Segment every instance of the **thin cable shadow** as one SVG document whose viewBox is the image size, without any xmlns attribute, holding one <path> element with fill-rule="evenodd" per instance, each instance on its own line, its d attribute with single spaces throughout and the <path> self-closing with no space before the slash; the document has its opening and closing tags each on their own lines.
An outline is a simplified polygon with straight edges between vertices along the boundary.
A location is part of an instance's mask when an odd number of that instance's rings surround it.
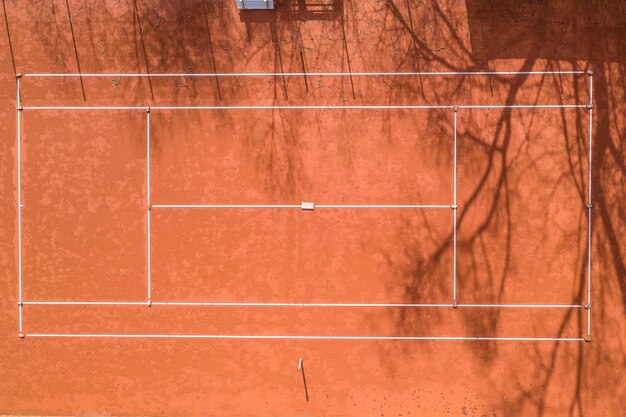
<svg viewBox="0 0 626 417">
<path fill-rule="evenodd" d="M 203 18 L 205 24 L 211 57 L 214 73 L 217 74 L 217 68 L 214 49 L 211 34 L 210 28 L 208 20 L 208 15 L 206 9 L 206 5 L 204 1 L 202 4 L 202 9 L 204 20 Z M 219 82 L 219 78 L 216 74 L 215 79 L 216 87 L 218 95 L 218 100 L 221 101 L 222 99 L 221 91 Z"/>
<path fill-rule="evenodd" d="M 352 70 L 347 43 L 345 28 L 344 19 L 343 13 L 340 14 L 340 19 L 342 34 L 342 40 L 347 62 L 350 82 L 351 86 L 352 94 L 353 98 L 356 99 L 355 91 L 352 74 Z"/>
<path fill-rule="evenodd" d="M 138 9 L 137 0 L 134 0 L 133 5 L 139 31 L 141 42 L 144 57 L 144 61 L 146 69 L 146 72 L 148 75 L 147 79 L 149 84 L 150 92 L 152 100 L 154 100 L 153 86 L 150 75 L 150 71 L 145 44 L 144 38 L 139 11 Z"/>
<path fill-rule="evenodd" d="M 2 0 L 2 5 L 4 14 L 4 18 L 7 35 L 9 48 L 14 75 L 17 75 L 16 67 L 13 49 L 11 37 L 10 33 L 8 20 L 6 8 L 5 4 L 5 0 Z"/>
<path fill-rule="evenodd" d="M 272 36 L 272 40 L 274 45 L 275 55 L 275 61 L 278 65 L 278 69 L 280 70 L 282 82 L 283 91 L 285 99 L 288 100 L 288 95 L 286 81 L 284 74 L 284 70 L 282 57 L 280 44 L 279 37 L 276 27 L 275 23 L 270 22 L 270 31 Z"/>
<path fill-rule="evenodd" d="M 77 49 L 77 47 L 75 35 L 73 25 L 70 8 L 69 4 L 69 0 L 65 0 L 66 8 L 69 22 L 74 50 L 75 57 L 77 66 L 83 99 L 86 102 L 86 96 L 84 84 L 82 74 L 79 56 Z"/>
<path fill-rule="evenodd" d="M 306 66 L 305 64 L 306 62 L 304 54 L 303 45 L 300 29 L 300 28 L 299 24 L 296 32 L 297 36 L 297 41 L 301 66 L 302 73 L 304 74 L 303 78 L 306 92 L 309 93 L 308 81 L 307 79 L 306 70 Z"/>
</svg>

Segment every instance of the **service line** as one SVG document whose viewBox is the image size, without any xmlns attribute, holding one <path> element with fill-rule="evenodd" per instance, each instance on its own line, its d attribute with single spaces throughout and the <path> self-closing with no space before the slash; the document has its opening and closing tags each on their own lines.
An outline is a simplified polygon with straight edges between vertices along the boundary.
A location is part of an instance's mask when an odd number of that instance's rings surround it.
<svg viewBox="0 0 626 417">
<path fill-rule="evenodd" d="M 196 209 L 200 208 L 213 209 L 227 208 L 225 209 L 262 209 L 277 208 L 302 209 L 302 204 L 215 204 L 155 204 L 151 208 L 160 209 Z M 450 209 L 451 205 L 354 205 L 350 204 L 346 205 L 337 205 L 315 204 L 314 209 L 400 209 L 441 208 Z"/>
</svg>

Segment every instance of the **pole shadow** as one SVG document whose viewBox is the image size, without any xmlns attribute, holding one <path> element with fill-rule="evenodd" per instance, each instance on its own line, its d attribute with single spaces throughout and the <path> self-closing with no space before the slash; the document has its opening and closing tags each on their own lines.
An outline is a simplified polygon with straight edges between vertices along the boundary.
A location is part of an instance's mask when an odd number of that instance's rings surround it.
<svg viewBox="0 0 626 417">
<path fill-rule="evenodd" d="M 302 377 L 306 401 L 309 402 L 310 400 L 305 373 L 304 364 L 302 359 L 300 359 L 298 367 L 300 369 Z"/>
</svg>

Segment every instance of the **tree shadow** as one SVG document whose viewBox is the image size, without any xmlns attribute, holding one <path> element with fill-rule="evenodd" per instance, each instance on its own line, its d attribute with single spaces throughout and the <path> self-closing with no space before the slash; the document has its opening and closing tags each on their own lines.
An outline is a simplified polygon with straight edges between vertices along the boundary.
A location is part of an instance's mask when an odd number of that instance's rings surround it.
<svg viewBox="0 0 626 417">
<path fill-rule="evenodd" d="M 601 285 L 594 285 L 593 317 L 611 317 L 610 301 L 618 298 L 622 316 L 626 315 L 626 265 L 624 258 L 626 219 L 626 172 L 623 125 L 626 59 L 626 24 L 619 18 L 626 13 L 626 5 L 613 1 L 609 6 L 580 0 L 539 2 L 465 0 L 466 22 L 447 13 L 456 1 L 434 0 L 423 13 L 421 3 L 404 0 L 370 2 L 380 20 L 368 30 L 361 30 L 352 2 L 339 0 L 277 0 L 275 11 L 225 11 L 221 0 L 155 4 L 134 0 L 128 6 L 117 35 L 135 41 L 135 66 L 149 72 L 228 72 L 242 57 L 220 52 L 229 46 L 230 25 L 238 19 L 250 27 L 262 27 L 273 41 L 270 47 L 251 49 L 244 58 L 250 60 L 261 56 L 279 74 L 289 70 L 286 49 L 295 45 L 298 68 L 305 74 L 307 66 L 300 30 L 302 24 L 328 24 L 342 58 L 338 65 L 358 68 L 358 59 L 350 61 L 355 52 L 376 50 L 394 53 L 392 61 L 396 71 L 478 71 L 503 66 L 516 71 L 574 69 L 594 71 L 593 237 L 594 281 L 602 279 Z M 510 109 L 501 109 L 491 123 L 489 137 L 461 125 L 458 136 L 459 146 L 479 178 L 458 211 L 459 249 L 458 281 L 461 295 L 481 291 L 485 302 L 499 303 L 510 284 L 513 231 L 510 208 L 516 192 L 509 166 L 524 151 L 511 146 L 516 114 Z M 549 87 L 561 92 L 572 87 L 571 77 L 556 74 L 533 78 L 521 74 L 510 77 L 431 79 L 422 76 L 411 78 L 387 77 L 380 95 L 388 103 L 413 102 L 420 97 L 434 104 L 452 104 L 473 88 L 488 92 L 500 104 L 515 104 L 526 98 L 528 89 L 538 92 L 525 103 L 540 103 L 539 95 Z M 266 185 L 272 196 L 289 197 L 297 193 L 304 160 L 297 144 L 299 120 L 295 117 L 283 117 L 282 111 L 274 111 L 266 126 L 246 132 L 246 146 L 268 181 Z M 404 289 L 404 302 L 416 302 L 447 293 L 450 279 L 425 289 L 422 280 L 440 268 L 453 243 L 451 230 L 434 250 L 425 254 L 417 241 L 407 246 L 408 265 L 402 265 L 398 273 L 409 280 Z M 532 387 L 519 385 L 520 393 L 508 407 L 513 411 L 532 409 L 537 416 L 549 415 L 551 400 L 548 393 L 559 382 L 557 374 L 560 359 L 568 354 L 562 343 L 554 343 L 548 355 L 534 346 L 522 349 L 530 354 L 540 382 Z M 573 130 L 566 122 L 570 115 L 561 110 L 562 144 L 569 162 L 562 172 L 580 196 L 581 214 L 578 225 L 585 234 L 584 209 L 586 184 L 585 163 L 588 152 L 585 134 L 585 112 L 576 113 Z M 568 374 L 577 386 L 568 402 L 570 415 L 582 414 L 584 397 L 581 390 L 590 382 L 602 380 L 589 371 L 588 360 L 602 360 L 595 340 L 611 337 L 608 328 L 595 326 L 593 344 L 577 344 L 573 367 Z M 51 59 L 64 69 L 69 61 L 61 52 L 72 48 L 81 73 L 78 45 L 67 0 L 72 36 L 64 39 L 49 35 L 48 27 L 35 22 L 34 38 L 56 53 Z M 184 78 L 171 85 L 148 79 L 148 89 L 140 93 L 155 99 L 168 87 L 175 103 L 202 95 L 197 80 Z M 90 42 L 116 43 L 105 22 L 120 20 L 105 2 L 99 10 L 105 15 L 93 21 L 87 14 Z M 577 249 L 572 303 L 585 303 L 586 245 Z M 495 334 L 502 317 L 496 308 L 465 324 L 472 334 Z M 503 237 L 503 264 L 480 266 L 481 259 L 488 259 L 489 239 L 494 232 Z M 469 346 L 484 364 L 493 364 L 499 355 L 498 342 L 477 342 Z M 231 93 L 246 95 L 249 90 L 214 77 L 216 102 L 227 102 Z M 572 322 L 584 335 L 584 310 L 568 310 L 553 337 L 561 337 Z M 272 104 L 295 100 L 285 77 L 274 77 Z M 415 332 L 415 320 L 424 310 L 401 313 L 396 322 L 398 332 Z M 92 55 L 81 53 L 80 59 L 96 68 L 109 68 L 109 63 L 92 51 Z M 564 103 L 585 102 L 587 91 L 574 85 L 574 94 L 565 101 L 562 96 L 554 97 Z M 426 113 L 430 123 L 451 127 L 452 114 L 447 118 L 434 111 Z M 369 83 L 353 77 L 349 77 L 353 101 Z M 2 3 L 13 68 L 17 73 L 6 5 Z M 311 81 L 304 76 L 301 88 L 307 94 L 313 90 Z M 282 31 L 295 35 L 292 45 L 281 41 Z M 368 71 L 379 69 L 377 58 L 370 52 L 373 62 L 366 62 Z M 55 25 L 57 20 L 54 2 L 49 4 Z M 474 278 L 479 272 L 487 275 L 484 283 Z M 443 319 L 430 311 L 431 318 L 442 323 Z M 175 30 L 165 28 L 167 22 L 174 22 Z M 152 146 L 159 147 L 157 131 Z M 87 99 L 81 77 L 82 98 Z"/>
<path fill-rule="evenodd" d="M 595 266 L 592 281 L 605 276 L 602 266 L 611 265 L 610 282 L 595 286 L 594 317 L 604 316 L 609 306 L 597 301 L 605 299 L 607 288 L 614 285 L 618 290 L 622 314 L 626 315 L 626 266 L 623 260 L 624 235 L 616 231 L 626 229 L 623 211 L 625 173 L 623 135 L 617 127 L 624 121 L 619 103 L 609 103 L 608 97 L 616 89 L 624 89 L 624 65 L 626 41 L 622 35 L 626 29 L 618 16 L 623 16 L 625 5 L 620 5 L 615 9 L 587 2 L 528 2 L 521 4 L 509 0 L 496 4 L 472 0 L 465 1 L 469 25 L 469 46 L 456 23 L 442 12 L 450 7 L 449 1 L 436 1 L 431 4 L 438 19 L 415 23 L 411 4 L 388 0 L 383 5 L 387 12 L 378 40 L 378 48 L 388 50 L 394 46 L 389 34 L 410 39 L 409 47 L 397 58 L 398 68 L 436 68 L 454 71 L 471 71 L 489 68 L 490 63 L 499 60 L 523 60 L 522 66 L 507 67 L 512 71 L 594 70 L 593 199 L 593 256 Z M 519 158 L 510 146 L 514 116 L 511 109 L 503 109 L 494 124 L 491 141 L 461 127 L 459 133 L 459 147 L 477 147 L 485 152 L 476 168 L 482 177 L 467 199 L 459 209 L 458 230 L 464 233 L 457 246 L 466 254 L 459 257 L 459 282 L 461 294 L 479 291 L 486 296 L 485 303 L 500 303 L 510 275 L 512 229 L 511 200 L 514 190 L 509 173 L 509 158 Z M 484 83 L 480 79 L 460 77 L 447 100 L 454 100 L 463 88 L 477 84 L 491 92 L 506 91 L 502 104 L 517 104 L 527 93 L 528 87 L 535 87 L 537 93 L 532 103 L 541 105 L 539 97 L 548 87 L 558 92 L 573 89 L 572 97 L 551 96 L 561 104 L 588 102 L 587 76 L 581 87 L 566 74 L 546 74 L 537 80 L 522 74 L 511 77 L 493 76 Z M 560 174 L 559 181 L 567 179 L 577 191 L 580 204 L 578 226 L 581 232 L 576 241 L 586 241 L 586 188 L 588 183 L 586 168 L 589 152 L 587 141 L 588 111 L 564 114 L 570 110 L 560 109 L 561 141 L 569 162 Z M 452 247 L 451 233 L 434 252 L 423 254 L 418 243 L 414 242 L 413 264 L 405 268 L 401 275 L 412 279 L 405 289 L 405 302 L 432 302 L 432 287 L 424 286 L 424 277 L 429 277 L 441 267 L 445 253 Z M 565 355 L 563 344 L 555 343 L 547 366 L 541 368 L 541 384 L 530 392 L 523 391 L 513 408 L 534 407 L 539 416 L 549 413 L 548 388 L 559 383 L 555 376 L 556 358 Z M 505 235 L 504 264 L 499 273 L 489 276 L 489 289 L 473 286 L 471 275 L 476 272 L 479 255 L 486 252 L 485 238 L 495 230 Z M 588 352 L 589 345 L 579 344 L 576 348 L 576 364 L 573 377 L 576 387 L 569 404 L 569 415 L 583 414 L 581 389 L 589 375 L 587 360 L 597 359 L 598 351 Z M 578 247 L 573 267 L 576 286 L 573 290 L 571 304 L 586 303 L 587 245 Z M 554 337 L 564 337 L 567 326 L 576 326 L 581 338 L 586 332 L 586 310 L 577 309 L 565 313 Z M 492 309 L 477 322 L 465 323 L 474 332 L 493 332 L 498 326 L 501 312 Z M 416 97 L 428 93 L 429 87 L 421 77 L 418 89 L 414 83 L 398 79 L 393 80 L 394 87 Z M 419 332 L 414 318 L 426 314 L 422 309 L 401 314 L 398 323 L 399 331 Z M 469 229 L 467 224 L 478 199 L 492 199 L 477 227 Z M 485 342 L 472 346 L 480 357 L 492 363 L 497 356 L 498 343 Z M 416 28 L 428 24 L 436 26 L 443 43 L 434 48 Z M 438 50 L 455 50 L 454 56 L 443 58 Z M 440 294 L 446 294 L 447 281 L 439 287 Z M 618 81 L 611 83 L 606 80 L 617 72 Z M 497 177 L 495 184 L 488 181 L 491 176 Z M 429 312 L 428 317 L 437 320 L 437 315 Z M 569 127 L 566 120 L 572 120 L 574 128 Z M 425 20 L 423 13 L 416 18 Z M 446 88 L 445 80 L 440 86 Z"/>
<path fill-rule="evenodd" d="M 617 215 L 608 200 L 623 202 L 625 196 L 624 189 L 614 184 L 616 170 L 624 183 L 624 152 L 615 143 L 620 143 L 619 130 L 609 126 L 612 118 L 617 125 L 624 121 L 615 103 L 609 103 L 609 96 L 615 89 L 624 87 L 623 73 L 626 56 L 626 41 L 623 36 L 626 25 L 620 18 L 626 10 L 626 5 L 617 3 L 609 5 L 583 1 L 527 2 L 522 4 L 511 1 L 500 2 L 496 5 L 474 0 L 466 0 L 472 51 L 476 60 L 489 61 L 501 59 L 527 59 L 531 56 L 545 60 L 547 69 L 559 69 L 562 61 L 570 62 L 572 68 L 594 71 L 593 171 L 592 183 L 593 191 L 593 265 L 600 265 L 592 270 L 592 281 L 604 278 L 602 284 L 594 286 L 593 317 L 604 316 L 611 305 L 596 301 L 605 299 L 607 289 L 614 285 L 618 290 L 622 313 L 626 316 L 626 267 L 623 260 L 624 235 L 615 231 L 626 228 L 623 216 Z M 577 113 L 575 132 L 569 132 L 564 121 L 562 138 L 569 157 L 575 156 L 576 162 L 570 159 L 569 174 L 578 189 L 581 206 L 586 205 L 586 187 L 589 181 L 582 169 L 589 154 L 584 126 L 589 123 L 588 118 Z M 548 392 L 551 385 L 558 384 L 554 377 L 556 357 L 564 345 L 556 343 L 553 349 L 549 365 L 544 368 L 542 382 L 530 395 L 523 394 L 518 397 L 516 407 L 521 408 L 528 403 L 535 407 L 538 417 L 549 412 Z M 582 387 L 591 376 L 588 360 L 598 360 L 598 351 L 581 344 L 577 349 L 575 374 L 574 378 L 576 387 L 568 408 L 569 415 L 583 415 Z M 585 303 L 588 246 L 579 249 L 579 275 L 576 302 Z M 563 319 L 561 329 L 569 322 L 578 323 L 580 335 L 585 334 L 586 328 L 580 314 L 569 312 Z M 576 90 L 576 102 L 586 103 L 588 92 Z M 616 70 L 621 80 L 616 86 L 607 80 Z M 606 335 L 600 326 L 593 332 L 601 338 Z M 552 75 L 553 83 L 558 84 L 563 82 L 559 75 Z M 612 267 L 610 274 L 602 267 Z M 580 223 L 586 230 L 586 219 Z"/>
</svg>

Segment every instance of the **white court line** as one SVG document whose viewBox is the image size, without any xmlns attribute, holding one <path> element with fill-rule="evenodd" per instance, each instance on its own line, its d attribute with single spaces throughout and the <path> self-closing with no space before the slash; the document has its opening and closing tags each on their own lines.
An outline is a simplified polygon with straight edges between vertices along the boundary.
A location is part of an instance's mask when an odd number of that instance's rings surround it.
<svg viewBox="0 0 626 417">
<path fill-rule="evenodd" d="M 453 172 L 453 206 L 452 204 L 453 212 L 453 302 L 456 307 L 457 303 L 457 107 L 454 111 L 453 156 L 454 161 Z"/>
<path fill-rule="evenodd" d="M 271 205 L 255 204 L 243 205 L 221 204 L 210 205 L 196 204 L 182 204 L 162 205 L 158 205 L 156 204 L 151 207 L 157 209 L 159 208 L 180 209 L 212 208 L 261 208 L 259 209 L 268 208 L 296 208 L 300 209 L 302 205 Z"/>
<path fill-rule="evenodd" d="M 382 341 L 388 340 L 405 341 L 433 341 L 437 340 L 446 341 L 575 341 L 579 342 L 585 340 L 582 338 L 563 338 L 541 337 L 458 337 L 436 336 L 320 336 L 276 335 L 240 335 L 192 334 L 89 334 L 34 333 L 25 335 L 28 337 L 45 337 L 52 338 L 56 337 L 71 338 L 147 338 L 154 339 L 159 338 L 182 339 L 243 339 L 266 340 L 359 340 Z"/>
<path fill-rule="evenodd" d="M 154 208 L 179 209 L 210 208 L 277 208 L 293 208 L 300 209 L 302 208 L 301 204 L 295 205 L 273 205 L 251 204 L 169 204 L 156 204 L 151 207 Z M 322 205 L 315 204 L 315 209 L 373 209 L 418 208 L 443 208 L 450 209 L 451 205 Z"/>
<path fill-rule="evenodd" d="M 257 105 L 253 106 L 150 106 L 151 110 L 268 110 L 272 109 L 285 110 L 358 110 L 411 109 L 453 109 L 455 106 L 447 105 Z M 513 109 L 550 108 L 586 108 L 587 104 L 537 104 L 533 105 L 460 105 L 456 106 L 460 109 L 503 109 L 508 108 Z M 147 106 L 23 106 L 23 110 L 145 110 Z"/>
<path fill-rule="evenodd" d="M 18 248 L 18 302 L 19 330 L 20 334 L 23 330 L 23 299 L 22 276 L 22 214 L 21 185 L 21 115 L 20 78 L 17 78 L 17 85 L 16 100 L 17 106 L 16 110 L 17 114 L 17 151 L 17 209 Z"/>
<path fill-rule="evenodd" d="M 337 209 L 346 208 L 350 209 L 353 208 L 371 208 L 375 209 L 410 208 L 443 208 L 450 209 L 450 205 L 327 205 L 321 204 L 319 205 L 315 205 L 315 208 L 326 208 L 330 209 L 339 208 Z"/>
<path fill-rule="evenodd" d="M 551 308 L 577 308 L 579 309 L 584 307 L 579 304 L 458 304 L 459 308 L 469 307 L 474 308 Z"/>
<path fill-rule="evenodd" d="M 154 77 L 162 76 L 166 77 L 177 76 L 189 77 L 196 76 L 216 77 L 221 76 L 227 77 L 288 76 L 360 76 L 387 75 L 505 75 L 528 74 L 581 74 L 585 71 L 544 71 L 510 72 L 496 71 L 492 72 L 442 72 L 382 73 L 288 73 L 172 74 L 30 74 L 25 76 L 38 77 L 53 77 L 64 76 L 87 77 L 91 76 L 98 77 L 118 76 L 133 77 L 139 76 Z M 34 334 L 28 336 L 49 337 L 157 337 L 180 338 L 199 337 L 206 338 L 319 339 L 394 340 L 571 340 L 580 341 L 585 339 L 575 338 L 493 338 L 471 337 L 439 337 L 329 336 L 251 336 L 207 335 L 108 335 L 50 334 Z M 188 109 L 227 110 L 283 109 L 449 109 L 456 106 L 427 105 L 399 106 L 352 105 L 344 106 L 323 105 L 325 106 L 156 106 L 151 108 L 166 110 Z M 106 305 L 146 305 L 146 302 L 22 302 L 21 287 L 21 197 L 18 197 L 19 210 L 18 219 L 20 230 L 19 238 L 20 244 L 20 329 L 21 332 L 21 307 L 25 304 Z M 144 110 L 146 106 L 25 106 L 24 110 Z M 457 107 L 464 109 L 545 108 L 582 108 L 588 105 L 574 104 L 546 105 L 462 105 Z M 525 305 L 465 304 L 457 307 L 552 308 L 583 308 L 579 305 Z M 161 302 L 157 305 L 239 305 L 314 306 L 317 304 L 272 303 L 173 303 Z M 453 305 L 403 304 L 326 304 L 322 303 L 318 306 L 435 306 L 450 307 Z M 342 206 L 322 205 L 318 208 L 344 208 L 426 207 L 449 208 L 449 206 Z M 588 301 L 590 303 L 591 272 L 591 213 L 589 210 Z M 592 112 L 590 108 L 589 201 L 591 205 L 591 138 Z M 19 158 L 19 122 L 20 116 L 18 111 L 18 160 Z M 215 206 L 193 205 L 183 207 L 221 207 Z M 590 331 L 590 311 L 588 311 L 588 335 Z M 280 206 L 257 205 L 259 208 Z M 301 208 L 300 204 L 285 207 Z M 456 275 L 455 277 L 455 302 L 456 300 Z M 456 179 L 455 181 L 455 202 L 456 207 Z M 19 79 L 18 81 L 18 104 L 19 102 Z M 150 299 L 150 284 L 147 292 Z M 224 205 L 223 207 L 245 207 Z M 150 227 L 148 213 L 148 233 Z M 149 184 L 149 167 L 147 174 Z M 590 104 L 592 94 L 590 89 Z M 18 177 L 18 189 L 20 180 Z"/>
<path fill-rule="evenodd" d="M 584 74 L 586 71 L 475 71 L 445 71 L 441 72 L 267 72 L 245 73 L 157 73 L 153 74 L 143 73 L 88 73 L 84 74 L 76 73 L 40 73 L 24 74 L 25 77 L 267 77 L 314 76 L 390 76 L 446 76 L 465 75 L 478 76 L 501 75 L 533 75 L 566 74 Z"/>
<path fill-rule="evenodd" d="M 301 303 L 279 302 L 188 302 L 166 301 L 152 301 L 151 306 L 183 306 L 232 307 L 349 307 L 397 307 L 401 308 L 410 307 L 430 307 L 451 308 L 454 304 L 428 303 Z M 582 308 L 582 305 L 572 304 L 457 304 L 461 308 L 558 308 Z M 138 305 L 147 305 L 146 301 L 140 302 L 106 301 L 24 301 L 23 305 L 127 305 L 131 306 Z"/>
<path fill-rule="evenodd" d="M 146 137 L 147 146 L 146 155 L 146 186 L 147 184 L 146 199 L 147 237 L 147 297 L 149 303 L 151 299 L 151 212 L 150 208 L 151 202 L 151 196 L 150 189 L 151 185 L 150 180 L 150 111 L 147 107 L 147 115 L 146 124 L 147 122 Z"/>
<path fill-rule="evenodd" d="M 144 110 L 145 112 L 146 106 L 23 106 L 23 110 Z"/>
<path fill-rule="evenodd" d="M 586 108 L 587 104 L 555 104 L 557 105 L 549 104 L 537 104 L 533 105 L 458 105 L 458 109 L 494 109 L 517 108 Z"/>
<path fill-rule="evenodd" d="M 223 306 L 227 307 L 232 306 L 259 307 L 345 307 L 349 308 L 356 307 L 452 307 L 452 304 L 420 303 L 298 303 L 276 302 L 269 302 L 265 303 L 259 302 L 155 302 L 154 305 L 167 306 L 214 306 L 218 307 Z"/>
<path fill-rule="evenodd" d="M 125 301 L 26 301 L 22 303 L 25 305 L 77 305 L 75 306 L 84 305 L 121 305 L 125 306 L 136 305 L 149 305 L 146 301 L 137 302 Z"/>
<path fill-rule="evenodd" d="M 587 273 L 587 303 L 589 307 L 587 310 L 587 336 L 590 337 L 591 327 L 591 254 L 592 250 L 591 246 L 592 242 L 592 206 L 593 202 L 592 195 L 592 150 L 593 108 L 593 74 L 590 74 L 589 107 L 589 141 L 588 146 L 589 150 L 588 169 L 588 203 L 587 208 L 588 216 L 588 234 Z"/>
<path fill-rule="evenodd" d="M 247 105 L 225 106 L 201 106 L 151 106 L 151 110 L 242 110 L 295 109 L 307 110 L 308 109 L 316 109 L 320 110 L 331 109 L 430 109 L 448 109 L 454 107 L 446 105 Z M 146 106 L 24 106 L 24 109 L 33 110 L 145 110 Z M 581 106 L 586 107 L 586 104 Z"/>
</svg>

